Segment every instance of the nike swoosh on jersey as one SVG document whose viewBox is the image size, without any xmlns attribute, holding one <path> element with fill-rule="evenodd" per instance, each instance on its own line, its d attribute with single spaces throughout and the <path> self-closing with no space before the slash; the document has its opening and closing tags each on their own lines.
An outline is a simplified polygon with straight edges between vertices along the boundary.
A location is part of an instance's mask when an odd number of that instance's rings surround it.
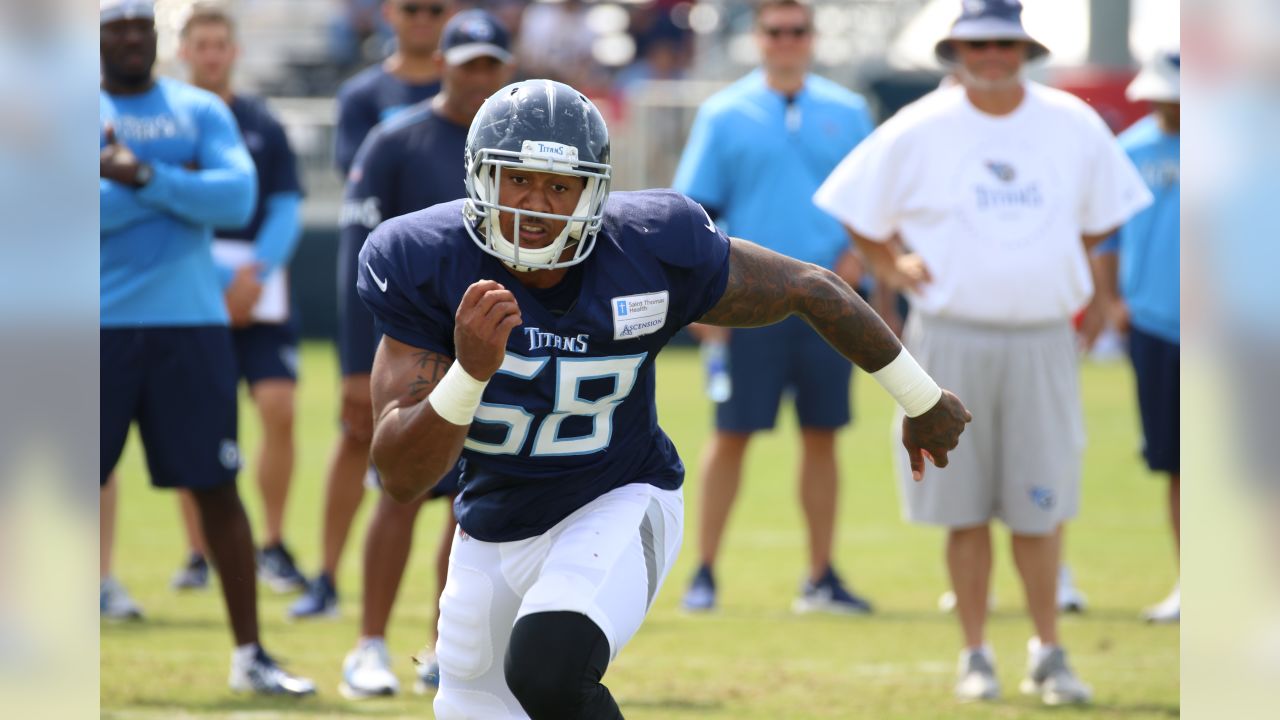
<svg viewBox="0 0 1280 720">
<path fill-rule="evenodd" d="M 707 220 L 705 227 L 711 232 L 716 232 L 716 228 L 714 222 L 710 217 L 709 214 L 704 207 L 699 204 L 699 207 L 702 211 Z"/>
<path fill-rule="evenodd" d="M 388 279 L 380 279 L 373 270 L 370 264 L 366 261 L 366 267 L 368 270 L 371 277 L 380 290 L 382 292 L 386 292 L 388 285 Z"/>
</svg>

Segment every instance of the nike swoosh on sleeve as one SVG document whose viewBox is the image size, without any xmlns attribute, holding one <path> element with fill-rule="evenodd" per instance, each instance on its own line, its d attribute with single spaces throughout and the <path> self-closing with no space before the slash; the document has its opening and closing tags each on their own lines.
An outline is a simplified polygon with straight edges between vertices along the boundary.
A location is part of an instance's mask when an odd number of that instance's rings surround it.
<svg viewBox="0 0 1280 720">
<path fill-rule="evenodd" d="M 385 293 L 387 289 L 389 281 L 388 279 L 380 279 L 373 270 L 369 262 L 366 262 L 366 267 L 371 277 L 380 290 L 380 291 Z"/>
</svg>

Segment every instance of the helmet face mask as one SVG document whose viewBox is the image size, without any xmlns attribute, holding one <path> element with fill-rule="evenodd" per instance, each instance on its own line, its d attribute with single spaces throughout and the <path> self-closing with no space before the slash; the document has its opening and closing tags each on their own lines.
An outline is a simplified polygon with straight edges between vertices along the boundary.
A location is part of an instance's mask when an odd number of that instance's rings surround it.
<svg viewBox="0 0 1280 720">
<path fill-rule="evenodd" d="M 466 200 L 464 204 L 464 225 L 472 240 L 487 253 L 498 258 L 516 271 L 527 271 L 567 267 L 583 261 L 591 253 L 601 226 L 611 178 L 608 135 L 602 116 L 589 100 L 567 85 L 546 80 L 534 80 L 511 84 L 488 99 L 472 123 L 466 149 Z M 504 173 L 515 169 L 583 178 L 584 187 L 572 214 L 532 211 L 500 203 L 499 191 Z M 525 247 L 520 240 L 520 226 L 525 216 L 564 222 L 563 230 L 544 247 Z M 505 212 L 514 215 L 514 237 L 508 239 L 501 229 L 500 214 Z"/>
</svg>

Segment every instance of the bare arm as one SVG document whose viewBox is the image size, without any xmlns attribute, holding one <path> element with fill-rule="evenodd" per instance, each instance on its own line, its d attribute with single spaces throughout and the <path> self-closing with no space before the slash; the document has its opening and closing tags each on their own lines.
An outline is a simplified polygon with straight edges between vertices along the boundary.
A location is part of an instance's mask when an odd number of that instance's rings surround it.
<svg viewBox="0 0 1280 720">
<path fill-rule="evenodd" d="M 508 333 L 522 321 L 514 296 L 499 283 L 487 279 L 474 282 L 465 293 L 455 314 L 454 343 L 458 356 L 456 360 L 445 355 L 412 347 L 384 335 L 372 367 L 371 387 L 374 421 L 371 458 L 382 475 L 384 488 L 395 500 L 406 503 L 422 495 L 456 464 L 471 423 L 458 424 L 442 417 L 428 399 L 455 364 L 475 382 L 487 383 L 503 364 Z"/>
<path fill-rule="evenodd" d="M 1082 243 L 1089 258 L 1091 273 L 1093 277 L 1095 292 L 1084 309 L 1080 319 L 1078 336 L 1085 350 L 1091 349 L 1105 326 L 1107 312 L 1111 305 L 1111 297 L 1107 292 L 1107 279 L 1103 276 L 1106 271 L 1106 267 L 1098 262 L 1091 251 L 1116 232 L 1117 228 L 1097 234 L 1082 234 Z"/>
<path fill-rule="evenodd" d="M 374 360 L 370 382 L 375 424 L 370 457 L 381 474 L 383 486 L 392 497 L 401 502 L 408 502 L 430 488 L 456 464 L 469 426 L 455 425 L 439 417 L 426 399 L 453 362 L 451 357 L 410 346 L 383 335 Z"/>
<path fill-rule="evenodd" d="M 1119 254 L 1115 252 L 1101 252 L 1092 254 L 1090 259 L 1093 272 L 1096 295 L 1115 329 L 1121 332 L 1129 331 L 1128 310 L 1120 291 L 1118 278 L 1119 268 Z"/>
<path fill-rule="evenodd" d="M 731 241 L 729 277 L 726 289 L 719 302 L 699 320 L 704 323 L 735 327 L 752 327 L 772 324 L 792 315 L 800 316 L 840 353 L 866 371 L 873 374 L 895 360 L 904 351 L 900 342 L 883 320 L 842 280 L 831 271 L 783 256 L 735 237 Z M 923 414 L 903 419 L 903 443 L 907 450 L 914 476 L 917 480 L 923 477 L 925 457 L 930 457 L 938 467 L 946 467 L 948 452 L 956 446 L 960 434 L 971 416 L 956 396 L 944 390 L 940 400 Z"/>
<path fill-rule="evenodd" d="M 901 350 L 901 344 L 891 330 L 848 284 L 831 271 L 781 255 L 744 240 L 732 238 L 728 284 L 720 301 L 699 320 L 707 324 L 734 327 L 755 327 L 776 323 L 793 314 L 803 318 L 836 349 L 864 370 L 874 372 L 891 362 Z"/>
</svg>

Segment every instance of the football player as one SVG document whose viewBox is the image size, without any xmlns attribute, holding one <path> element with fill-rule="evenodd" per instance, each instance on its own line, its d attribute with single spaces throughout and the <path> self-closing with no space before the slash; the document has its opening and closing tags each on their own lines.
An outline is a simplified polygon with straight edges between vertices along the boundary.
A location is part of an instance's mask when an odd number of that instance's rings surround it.
<svg viewBox="0 0 1280 720">
<path fill-rule="evenodd" d="M 639 628 L 678 552 L 683 527 L 683 465 L 671 441 L 658 426 L 654 395 L 656 355 L 678 330 L 694 321 L 723 326 L 761 326 L 798 314 L 849 359 L 874 375 L 905 409 L 904 441 L 917 477 L 923 477 L 925 457 L 944 467 L 970 415 L 955 396 L 941 389 L 916 363 L 881 319 L 834 273 L 723 235 L 699 205 L 675 191 L 609 192 L 611 172 L 608 130 L 598 109 L 574 88 L 547 80 L 529 80 L 505 87 L 487 100 L 471 125 L 466 148 L 466 198 L 386 221 L 373 232 L 360 253 L 359 293 L 384 330 L 371 372 L 374 418 L 372 455 L 388 492 L 403 503 L 418 499 L 462 458 L 455 537 L 439 622 L 440 687 L 433 704 L 437 718 L 621 718 L 617 704 L 601 680 L 609 664 Z"/>
</svg>

